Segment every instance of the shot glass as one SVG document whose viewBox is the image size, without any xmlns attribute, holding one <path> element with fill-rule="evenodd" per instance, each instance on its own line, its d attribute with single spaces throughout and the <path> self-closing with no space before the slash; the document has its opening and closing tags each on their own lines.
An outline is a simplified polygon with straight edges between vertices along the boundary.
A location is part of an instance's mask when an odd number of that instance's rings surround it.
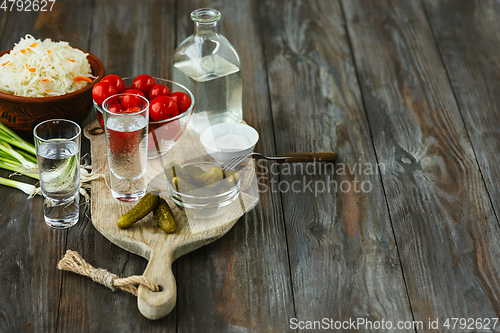
<svg viewBox="0 0 500 333">
<path fill-rule="evenodd" d="M 44 197 L 43 209 L 46 224 L 55 229 L 63 229 L 68 228 L 74 225 L 78 222 L 79 215 L 80 163 L 81 129 L 79 125 L 72 121 L 61 119 L 54 119 L 45 121 L 37 125 L 34 129 L 34 138 L 37 155 L 37 162 L 39 173 L 41 191 Z"/>
<path fill-rule="evenodd" d="M 108 161 L 110 175 L 111 191 L 114 198 L 121 201 L 135 201 L 141 198 L 146 192 L 146 187 L 144 176 L 147 166 L 147 145 L 149 114 L 149 103 L 147 99 L 142 96 L 124 93 L 112 96 L 105 100 L 103 104 L 104 128 L 105 126 Z"/>
</svg>

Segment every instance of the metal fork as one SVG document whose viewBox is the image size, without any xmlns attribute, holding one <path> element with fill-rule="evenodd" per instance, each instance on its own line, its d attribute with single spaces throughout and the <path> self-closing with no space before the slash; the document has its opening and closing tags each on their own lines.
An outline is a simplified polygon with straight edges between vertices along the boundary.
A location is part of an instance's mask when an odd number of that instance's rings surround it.
<svg viewBox="0 0 500 333">
<path fill-rule="evenodd" d="M 228 160 L 221 164 L 221 168 L 225 171 L 231 169 L 233 169 L 248 157 L 252 157 L 263 158 L 269 160 L 275 161 L 281 163 L 309 162 L 324 161 L 335 161 L 339 155 L 335 152 L 311 153 L 297 153 L 281 154 L 274 157 L 266 156 L 262 154 L 253 152 L 254 153 L 239 155 L 234 157 Z"/>
</svg>

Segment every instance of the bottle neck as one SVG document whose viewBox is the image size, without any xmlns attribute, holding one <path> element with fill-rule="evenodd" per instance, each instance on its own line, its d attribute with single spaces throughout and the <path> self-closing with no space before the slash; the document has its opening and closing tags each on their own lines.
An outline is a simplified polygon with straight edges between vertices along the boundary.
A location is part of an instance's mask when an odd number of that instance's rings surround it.
<svg viewBox="0 0 500 333">
<path fill-rule="evenodd" d="M 218 30 L 217 22 L 211 22 L 207 23 L 201 22 L 195 22 L 194 27 L 194 34 L 199 36 L 200 35 L 204 35 L 211 34 L 209 35 L 217 34 Z"/>
</svg>

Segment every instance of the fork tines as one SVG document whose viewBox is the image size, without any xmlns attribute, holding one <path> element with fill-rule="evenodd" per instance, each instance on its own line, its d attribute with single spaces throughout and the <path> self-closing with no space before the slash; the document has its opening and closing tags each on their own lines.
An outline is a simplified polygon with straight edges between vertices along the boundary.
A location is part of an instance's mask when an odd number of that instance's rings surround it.
<svg viewBox="0 0 500 333">
<path fill-rule="evenodd" d="M 248 157 L 252 154 L 241 154 L 243 155 L 238 155 L 222 163 L 221 167 L 223 171 L 230 170 L 228 169 L 233 169 Z"/>
</svg>

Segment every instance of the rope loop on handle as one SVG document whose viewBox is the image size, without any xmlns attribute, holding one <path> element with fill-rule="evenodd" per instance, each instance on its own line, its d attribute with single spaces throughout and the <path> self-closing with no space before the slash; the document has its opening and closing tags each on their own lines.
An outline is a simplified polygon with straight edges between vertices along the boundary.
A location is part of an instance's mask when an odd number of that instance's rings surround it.
<svg viewBox="0 0 500 333">
<path fill-rule="evenodd" d="M 141 284 L 154 292 L 158 292 L 161 291 L 159 285 L 142 275 L 137 275 L 124 278 L 121 278 L 114 274 L 104 269 L 94 267 L 88 263 L 81 257 L 79 253 L 75 251 L 67 250 L 66 254 L 59 262 L 57 266 L 58 269 L 72 272 L 89 277 L 94 281 L 107 287 L 114 291 L 120 289 L 131 293 L 137 296 L 137 287 L 134 285 Z"/>
</svg>

